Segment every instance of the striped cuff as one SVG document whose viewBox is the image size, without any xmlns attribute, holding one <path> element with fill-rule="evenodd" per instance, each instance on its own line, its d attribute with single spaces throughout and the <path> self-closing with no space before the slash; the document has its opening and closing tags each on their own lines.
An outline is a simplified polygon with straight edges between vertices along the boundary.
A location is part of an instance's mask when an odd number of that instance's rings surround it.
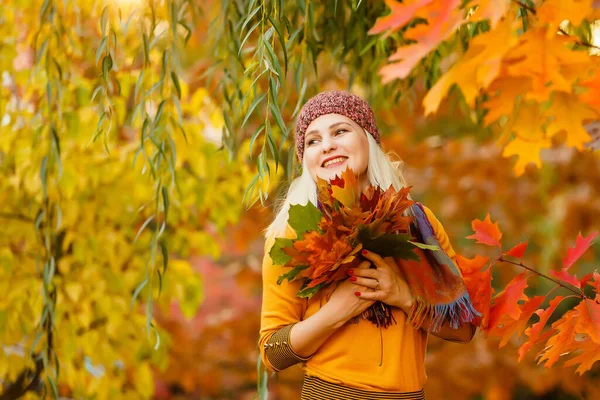
<svg viewBox="0 0 600 400">
<path fill-rule="evenodd" d="M 298 363 L 309 360 L 312 356 L 304 358 L 295 353 L 291 347 L 290 338 L 290 332 L 295 323 L 293 323 L 282 328 L 273 334 L 269 340 L 264 345 L 264 352 L 266 357 L 276 371 L 280 371 Z"/>
</svg>

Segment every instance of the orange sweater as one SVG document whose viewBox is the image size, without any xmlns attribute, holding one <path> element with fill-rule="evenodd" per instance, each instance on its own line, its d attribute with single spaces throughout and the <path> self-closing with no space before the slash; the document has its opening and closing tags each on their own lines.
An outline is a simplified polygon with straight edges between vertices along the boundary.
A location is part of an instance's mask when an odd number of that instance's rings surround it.
<svg viewBox="0 0 600 400">
<path fill-rule="evenodd" d="M 265 253 L 262 270 L 263 280 L 263 292 L 260 337 L 259 342 L 262 360 L 269 369 L 277 371 L 298 362 L 305 362 L 305 374 L 310 377 L 359 389 L 377 392 L 408 392 L 422 390 L 427 377 L 424 366 L 427 340 L 427 332 L 421 329 L 415 330 L 407 321 L 407 314 L 399 308 L 393 308 L 393 315 L 398 323 L 382 330 L 384 351 L 382 367 L 380 366 L 381 350 L 380 329 L 370 322 L 361 318 L 357 324 L 350 321 L 336 331 L 311 357 L 302 358 L 295 354 L 288 342 L 289 332 L 295 323 L 310 317 L 320 309 L 321 297 L 318 293 L 310 299 L 303 299 L 296 296 L 301 283 L 284 281 L 280 286 L 276 283 L 283 270 L 279 266 L 274 266 L 268 254 L 274 242 L 274 238 L 267 238 L 265 245 Z M 426 214 L 431 223 L 441 247 L 454 262 L 456 255 L 441 224 L 429 209 L 424 207 Z"/>
</svg>

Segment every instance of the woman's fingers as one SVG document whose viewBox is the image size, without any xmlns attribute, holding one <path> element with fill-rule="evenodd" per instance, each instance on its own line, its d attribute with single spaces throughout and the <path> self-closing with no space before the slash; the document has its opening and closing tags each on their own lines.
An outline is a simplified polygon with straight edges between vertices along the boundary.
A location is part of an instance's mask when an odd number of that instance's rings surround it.
<svg viewBox="0 0 600 400">
<path fill-rule="evenodd" d="M 377 287 L 379 283 L 376 279 L 365 278 L 353 276 L 350 279 L 354 284 L 373 289 L 377 289 Z"/>
<path fill-rule="evenodd" d="M 357 297 L 361 298 L 360 299 L 373 301 L 382 300 L 384 299 L 386 294 L 383 291 L 379 290 L 381 291 L 361 292 L 356 292 Z"/>
<path fill-rule="evenodd" d="M 378 268 L 385 269 L 389 269 L 389 267 L 383 258 L 379 255 L 377 253 L 371 252 L 365 249 L 364 248 L 361 252 L 362 256 L 369 260 Z"/>
</svg>

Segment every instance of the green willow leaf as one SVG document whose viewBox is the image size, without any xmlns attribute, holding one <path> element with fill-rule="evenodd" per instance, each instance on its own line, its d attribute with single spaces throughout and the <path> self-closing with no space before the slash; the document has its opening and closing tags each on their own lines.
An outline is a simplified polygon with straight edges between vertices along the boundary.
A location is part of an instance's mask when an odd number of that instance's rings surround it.
<svg viewBox="0 0 600 400">
<path fill-rule="evenodd" d="M 97 50 L 96 53 L 95 60 L 95 62 L 97 65 L 100 58 L 106 47 L 108 41 L 108 37 L 106 36 L 104 37 L 103 37 Z"/>
<path fill-rule="evenodd" d="M 177 96 L 180 100 L 181 96 L 181 89 L 178 77 L 174 71 L 171 72 L 171 77 L 177 93 Z"/>
</svg>

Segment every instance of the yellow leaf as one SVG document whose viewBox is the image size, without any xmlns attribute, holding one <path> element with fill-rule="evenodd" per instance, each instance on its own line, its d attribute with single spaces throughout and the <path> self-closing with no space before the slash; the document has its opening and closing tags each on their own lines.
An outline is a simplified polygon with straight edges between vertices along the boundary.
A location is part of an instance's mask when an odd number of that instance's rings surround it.
<svg viewBox="0 0 600 400">
<path fill-rule="evenodd" d="M 574 25 L 579 25 L 588 15 L 593 10 L 592 6 L 593 0 L 545 0 L 537 10 L 536 15 L 538 19 L 541 23 L 546 23 L 550 25 L 553 33 L 556 29 L 563 21 L 568 20 Z"/>
<path fill-rule="evenodd" d="M 513 130 L 517 136 L 523 139 L 536 141 L 544 139 L 544 132 L 542 128 L 545 121 L 545 117 L 538 103 L 523 103 L 518 107 L 513 126 Z"/>
<path fill-rule="evenodd" d="M 504 157 L 508 157 L 512 155 L 518 155 L 517 161 L 513 169 L 516 175 L 518 176 L 523 174 L 526 165 L 532 162 L 539 168 L 541 164 L 540 151 L 545 148 L 549 148 L 551 144 L 549 139 L 544 139 L 537 141 L 526 141 L 517 137 L 505 147 L 502 154 Z"/>
<path fill-rule="evenodd" d="M 466 54 L 445 74 L 440 78 L 427 94 L 423 100 L 426 115 L 437 111 L 442 100 L 447 94 L 449 89 L 455 84 L 459 86 L 468 104 L 473 107 L 480 90 L 488 87 L 494 80 L 499 75 L 503 56 L 509 49 L 517 43 L 517 39 L 513 32 L 514 19 L 506 18 L 497 28 L 482 34 L 473 39 Z"/>
<path fill-rule="evenodd" d="M 532 89 L 525 98 L 542 102 L 548 100 L 552 91 L 572 92 L 572 75 L 566 71 L 577 67 L 590 66 L 591 61 L 586 52 L 573 51 L 565 47 L 568 41 L 555 34 L 548 36 L 548 28 L 535 28 L 528 31 L 520 37 L 519 45 L 509 52 L 506 57 L 508 75 L 528 77 L 532 80 Z"/>
<path fill-rule="evenodd" d="M 589 134 L 583 127 L 584 121 L 598 118 L 598 114 L 579 101 L 576 96 L 563 93 L 556 93 L 553 97 L 551 106 L 545 113 L 554 118 L 547 128 L 547 132 L 550 138 L 563 130 L 567 133 L 566 145 L 582 150 L 585 144 L 591 139 Z"/>
<path fill-rule="evenodd" d="M 487 99 L 483 105 L 488 111 L 484 119 L 485 126 L 489 125 L 504 115 L 512 116 L 517 101 L 517 97 L 527 91 L 531 88 L 531 80 L 528 78 L 502 76 L 495 80 L 489 88 L 489 92 L 496 95 Z"/>
</svg>

